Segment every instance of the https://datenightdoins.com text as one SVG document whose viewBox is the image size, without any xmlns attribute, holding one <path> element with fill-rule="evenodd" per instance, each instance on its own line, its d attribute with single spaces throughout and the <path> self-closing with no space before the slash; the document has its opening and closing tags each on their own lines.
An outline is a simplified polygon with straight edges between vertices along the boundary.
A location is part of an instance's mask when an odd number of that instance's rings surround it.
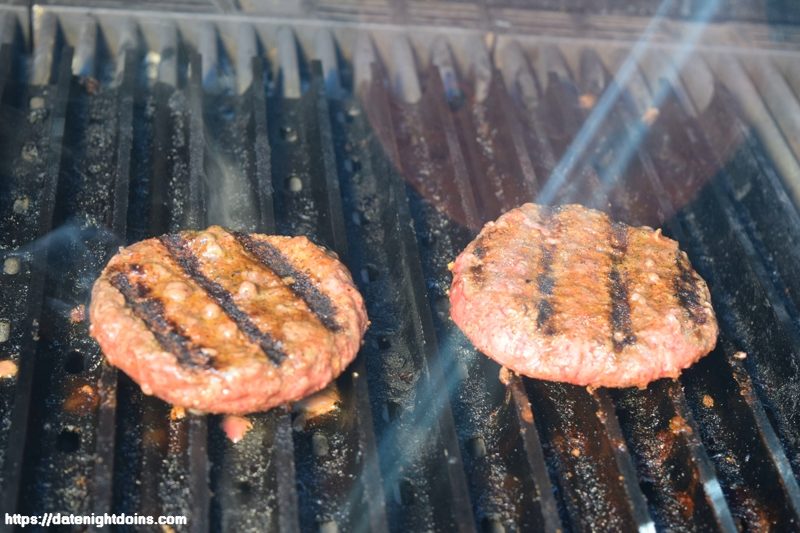
<svg viewBox="0 0 800 533">
<path fill-rule="evenodd" d="M 5 513 L 5 524 L 19 526 L 23 528 L 29 526 L 46 527 L 62 525 L 77 525 L 92 526 L 100 528 L 108 526 L 135 525 L 159 525 L 176 526 L 187 525 L 188 521 L 186 516 L 161 515 L 157 516 L 133 514 L 112 514 L 108 513 L 100 514 L 79 514 L 46 512 L 39 515 L 30 515 Z"/>
</svg>

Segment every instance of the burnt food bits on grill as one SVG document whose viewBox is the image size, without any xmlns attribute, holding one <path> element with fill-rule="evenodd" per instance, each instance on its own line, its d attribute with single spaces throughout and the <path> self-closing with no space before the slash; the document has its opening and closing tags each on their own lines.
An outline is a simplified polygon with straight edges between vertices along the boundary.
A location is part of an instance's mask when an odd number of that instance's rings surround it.
<svg viewBox="0 0 800 533">
<path fill-rule="evenodd" d="M 606 214 L 577 205 L 549 207 L 529 203 L 506 213 L 494 222 L 489 222 L 454 262 L 450 298 L 452 319 L 482 352 L 518 373 L 532 377 L 583 385 L 612 387 L 641 386 L 661 377 L 674 377 L 714 348 L 719 331 L 707 287 L 676 243 L 650 227 L 633 227 L 610 220 Z"/>
<path fill-rule="evenodd" d="M 299 399 L 324 387 L 341 373 L 357 354 L 368 321 L 363 301 L 346 268 L 332 255 L 303 237 L 288 237 L 238 233 L 214 226 L 204 231 L 187 231 L 142 241 L 123 249 L 111 259 L 94 286 L 90 308 L 91 334 L 99 343 L 108 360 L 138 382 L 145 393 L 153 394 L 173 404 L 206 412 L 242 414 L 262 410 Z"/>
</svg>

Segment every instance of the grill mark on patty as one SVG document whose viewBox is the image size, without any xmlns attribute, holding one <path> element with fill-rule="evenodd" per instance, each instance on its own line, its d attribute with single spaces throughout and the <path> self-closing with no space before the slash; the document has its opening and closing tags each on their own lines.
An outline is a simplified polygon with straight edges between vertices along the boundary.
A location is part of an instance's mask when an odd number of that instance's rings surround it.
<svg viewBox="0 0 800 533">
<path fill-rule="evenodd" d="M 154 336 L 163 349 L 173 354 L 181 365 L 201 369 L 205 369 L 210 366 L 211 358 L 203 349 L 195 344 L 181 329 L 178 324 L 166 317 L 163 303 L 156 297 L 151 295 L 151 289 L 142 283 L 133 284 L 126 273 L 120 271 L 110 274 L 109 280 L 112 286 L 120 292 L 125 300 L 126 306 L 130 308 L 135 316 L 144 322 L 146 327 Z M 130 265 L 130 270 L 137 273 L 142 272 L 141 265 Z"/>
<path fill-rule="evenodd" d="M 483 260 L 487 253 L 484 241 L 484 237 L 481 235 L 477 237 L 473 251 L 474 256 L 478 259 L 478 263 L 471 266 L 469 270 L 473 283 L 480 288 L 485 282 L 485 274 L 483 264 Z"/>
<path fill-rule="evenodd" d="M 537 306 L 538 310 L 537 319 L 537 328 L 547 335 L 555 335 L 557 332 L 552 322 L 555 311 L 552 302 L 553 290 L 555 286 L 555 279 L 553 269 L 553 263 L 557 244 L 553 236 L 560 227 L 557 217 L 558 211 L 547 208 L 543 210 L 544 224 L 550 237 L 545 237 L 540 244 L 540 258 L 537 268 L 538 273 L 536 279 L 538 291 L 540 296 Z"/>
<path fill-rule="evenodd" d="M 479 236 L 476 241 L 474 249 L 474 255 L 480 259 L 483 259 L 486 255 L 487 251 L 485 246 L 483 237 Z"/>
<path fill-rule="evenodd" d="M 248 234 L 241 232 L 231 232 L 240 245 L 263 265 L 282 279 L 291 278 L 292 281 L 287 284 L 295 296 L 303 300 L 309 309 L 327 329 L 335 332 L 342 330 L 336 319 L 337 311 L 330 298 L 316 287 L 310 276 L 293 266 L 288 259 L 279 249 L 267 242 L 255 239 Z"/>
<path fill-rule="evenodd" d="M 215 301 L 251 342 L 258 345 L 271 362 L 278 366 L 288 356 L 281 347 L 281 343 L 265 332 L 261 331 L 248 315 L 237 306 L 232 296 L 223 286 L 207 277 L 202 271 L 198 260 L 190 249 L 187 242 L 180 234 L 169 234 L 158 237 L 159 241 L 164 245 L 170 255 L 182 269 L 186 275 L 198 285 Z"/>
<path fill-rule="evenodd" d="M 677 270 L 673 280 L 675 294 L 681 306 L 685 311 L 687 315 L 697 325 L 705 324 L 707 319 L 702 304 L 703 299 L 699 293 L 698 285 L 690 265 L 686 256 L 678 249 L 676 251 L 675 262 Z"/>
<path fill-rule="evenodd" d="M 615 352 L 621 352 L 625 346 L 636 344 L 637 339 L 633 331 L 627 279 L 621 268 L 623 264 L 628 247 L 627 228 L 624 224 L 612 222 L 609 233 L 609 237 L 611 248 L 611 266 L 608 277 L 611 300 L 611 311 L 612 341 Z"/>
</svg>

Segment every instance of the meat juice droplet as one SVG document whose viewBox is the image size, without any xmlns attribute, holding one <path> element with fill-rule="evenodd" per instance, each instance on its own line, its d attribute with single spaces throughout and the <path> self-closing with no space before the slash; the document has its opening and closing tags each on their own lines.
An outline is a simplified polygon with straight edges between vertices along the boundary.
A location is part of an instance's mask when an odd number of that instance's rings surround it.
<svg viewBox="0 0 800 533">
<path fill-rule="evenodd" d="M 258 291 L 257 286 L 253 283 L 249 281 L 244 281 L 239 285 L 238 292 L 239 295 L 245 297 L 251 297 L 256 295 Z"/>
<path fill-rule="evenodd" d="M 0 343 L 5 342 L 9 339 L 10 335 L 11 329 L 10 323 L 6 320 L 0 320 Z"/>
<path fill-rule="evenodd" d="M 226 339 L 230 339 L 234 337 L 236 333 L 237 329 L 235 325 L 231 324 L 228 324 L 220 326 L 220 330 L 222 337 Z"/>
<path fill-rule="evenodd" d="M 223 250 L 218 244 L 214 243 L 209 243 L 205 248 L 202 253 L 202 257 L 209 259 L 216 259 L 220 258 L 223 254 Z"/>
<path fill-rule="evenodd" d="M 222 424 L 222 428 L 227 437 L 234 443 L 237 443 L 243 439 L 246 434 L 253 426 L 252 422 L 245 417 L 233 415 L 228 415 L 223 418 Z"/>
<path fill-rule="evenodd" d="M 220 315 L 220 309 L 218 305 L 212 303 L 208 303 L 203 309 L 202 313 L 204 318 L 209 319 L 214 319 Z"/>
<path fill-rule="evenodd" d="M 17 365 L 12 361 L 8 360 L 0 361 L 0 379 L 7 379 L 16 376 L 18 369 Z"/>
<path fill-rule="evenodd" d="M 178 302 L 183 301 L 189 296 L 190 290 L 189 286 L 182 282 L 176 281 L 172 281 L 166 285 L 164 292 L 165 296 L 171 300 Z"/>
<path fill-rule="evenodd" d="M 15 257 L 9 257 L 4 260 L 3 271 L 6 275 L 14 275 L 19 273 L 21 265 L 19 258 Z"/>
</svg>

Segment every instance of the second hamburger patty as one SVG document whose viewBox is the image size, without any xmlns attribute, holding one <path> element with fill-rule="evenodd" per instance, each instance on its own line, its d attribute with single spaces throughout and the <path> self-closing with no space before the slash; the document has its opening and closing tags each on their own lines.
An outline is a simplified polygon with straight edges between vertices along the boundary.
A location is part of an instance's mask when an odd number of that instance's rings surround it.
<svg viewBox="0 0 800 533">
<path fill-rule="evenodd" d="M 93 288 L 90 310 L 91 334 L 96 338 L 108 360 L 138 382 L 145 393 L 156 395 L 176 405 L 217 413 L 249 413 L 293 401 L 320 389 L 337 377 L 356 355 L 368 322 L 364 305 L 347 269 L 332 255 L 302 237 L 285 237 L 238 233 L 215 226 L 201 232 L 189 231 L 143 241 L 122 249 L 110 261 Z"/>
<path fill-rule="evenodd" d="M 680 372 L 715 347 L 718 329 L 706 284 L 697 274 L 676 242 L 647 227 L 633 227 L 611 221 L 606 214 L 577 205 L 550 207 L 526 204 L 489 223 L 455 261 L 450 296 L 452 318 L 479 349 L 508 368 L 528 376 L 583 385 L 618 387 L 641 386 L 661 377 L 676 377 Z"/>
</svg>

